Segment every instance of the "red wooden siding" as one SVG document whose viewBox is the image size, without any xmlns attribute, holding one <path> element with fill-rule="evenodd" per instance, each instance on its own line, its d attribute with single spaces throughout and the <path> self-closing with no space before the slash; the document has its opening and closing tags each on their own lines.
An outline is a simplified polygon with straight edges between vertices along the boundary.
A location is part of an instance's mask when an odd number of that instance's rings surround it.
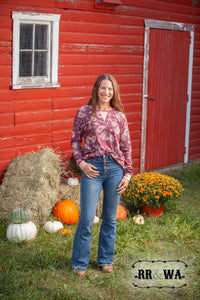
<svg viewBox="0 0 200 300">
<path fill-rule="evenodd" d="M 88 101 L 93 83 L 98 75 L 105 72 L 111 73 L 119 81 L 122 99 L 128 119 L 133 149 L 134 173 L 139 172 L 141 140 L 142 92 L 143 72 L 144 40 L 144 18 L 195 24 L 193 76 L 190 137 L 189 160 L 200 159 L 200 26 L 200 7 L 199 2 L 190 0 L 180 0 L 176 3 L 172 0 L 122 0 L 122 5 L 113 6 L 105 5 L 95 6 L 95 0 L 28 0 L 1 0 L 0 5 L 0 172 L 4 171 L 8 164 L 15 156 L 31 151 L 37 151 L 44 147 L 52 147 L 60 150 L 67 160 L 71 153 L 70 141 L 73 121 L 77 108 Z M 11 86 L 12 44 L 12 11 L 34 11 L 40 13 L 52 13 L 61 14 L 59 40 L 59 78 L 60 88 L 48 89 L 12 90 Z"/>
</svg>

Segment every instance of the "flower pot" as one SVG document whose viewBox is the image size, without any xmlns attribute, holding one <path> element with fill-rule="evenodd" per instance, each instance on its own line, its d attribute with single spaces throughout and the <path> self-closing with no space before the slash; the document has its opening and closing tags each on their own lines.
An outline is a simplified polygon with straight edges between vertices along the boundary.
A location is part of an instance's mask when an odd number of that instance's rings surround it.
<svg viewBox="0 0 200 300">
<path fill-rule="evenodd" d="M 154 208 L 149 207 L 146 203 L 142 208 L 144 214 L 151 217 L 158 217 L 162 215 L 163 215 L 163 205 L 159 206 L 161 207 L 156 208 L 152 207 Z"/>
</svg>

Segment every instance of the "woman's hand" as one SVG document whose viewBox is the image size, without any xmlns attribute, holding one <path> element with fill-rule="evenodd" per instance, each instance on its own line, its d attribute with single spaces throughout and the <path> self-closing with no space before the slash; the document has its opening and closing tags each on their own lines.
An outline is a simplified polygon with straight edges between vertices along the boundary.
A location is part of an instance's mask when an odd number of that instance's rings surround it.
<svg viewBox="0 0 200 300">
<path fill-rule="evenodd" d="M 83 168 L 83 172 L 85 173 L 88 178 L 92 178 L 100 176 L 99 175 L 99 171 L 97 171 L 97 167 L 96 167 L 93 165 L 89 163 L 86 163 L 85 167 Z"/>
<path fill-rule="evenodd" d="M 117 190 L 118 194 L 122 194 L 126 189 L 129 183 L 129 180 L 127 178 L 123 177 L 119 185 L 118 184 L 118 189 Z"/>
</svg>

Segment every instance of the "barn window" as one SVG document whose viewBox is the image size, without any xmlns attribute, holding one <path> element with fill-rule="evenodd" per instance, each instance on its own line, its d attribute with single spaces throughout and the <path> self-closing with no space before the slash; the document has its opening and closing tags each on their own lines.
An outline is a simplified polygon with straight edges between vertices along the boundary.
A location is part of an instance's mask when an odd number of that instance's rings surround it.
<svg viewBox="0 0 200 300">
<path fill-rule="evenodd" d="M 59 87 L 58 78 L 58 51 L 59 23 L 60 15 L 31 13 L 14 12 L 12 13 L 13 23 L 13 52 L 12 83 L 13 89 L 38 88 L 55 87 Z"/>
</svg>

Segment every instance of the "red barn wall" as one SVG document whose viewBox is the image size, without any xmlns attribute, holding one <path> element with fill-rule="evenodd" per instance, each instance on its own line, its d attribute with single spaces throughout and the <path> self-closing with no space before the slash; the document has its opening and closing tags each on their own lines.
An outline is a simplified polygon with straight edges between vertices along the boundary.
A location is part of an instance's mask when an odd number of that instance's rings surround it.
<svg viewBox="0 0 200 300">
<path fill-rule="evenodd" d="M 93 84 L 97 76 L 102 73 L 111 73 L 117 80 L 120 86 L 121 96 L 129 124 L 133 150 L 134 173 L 139 172 L 141 140 L 142 94 L 144 43 L 144 19 L 153 19 L 195 24 L 193 73 L 189 157 L 189 161 L 200 159 L 200 3 L 196 0 L 180 0 L 175 2 L 171 0 L 122 0 L 122 5 L 114 6 L 101 4 L 95 7 L 95 0 L 28 0 L 1 0 L 0 7 L 0 170 L 1 174 L 14 157 L 32 151 L 38 151 L 45 147 L 50 147 L 60 150 L 66 161 L 72 153 L 70 142 L 74 116 L 78 108 L 88 102 Z M 12 11 L 18 11 L 60 14 L 59 53 L 59 69 L 58 69 L 60 88 L 17 90 L 13 90 L 11 86 L 12 64 Z"/>
</svg>

